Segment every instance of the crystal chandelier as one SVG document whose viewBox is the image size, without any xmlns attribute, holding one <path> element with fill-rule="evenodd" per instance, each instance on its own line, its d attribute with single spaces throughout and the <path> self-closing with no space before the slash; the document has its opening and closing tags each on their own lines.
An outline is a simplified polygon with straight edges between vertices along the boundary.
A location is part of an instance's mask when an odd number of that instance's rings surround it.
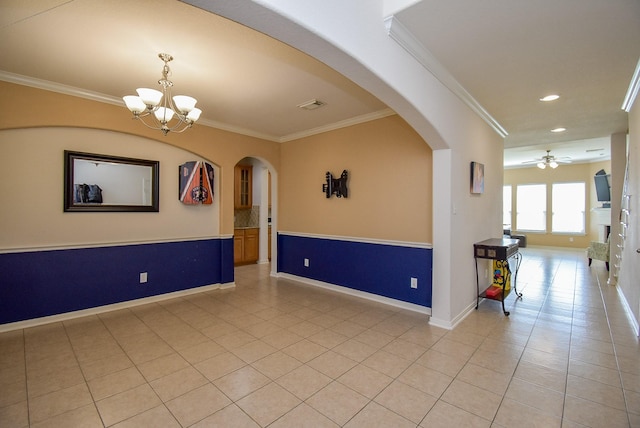
<svg viewBox="0 0 640 428">
<path fill-rule="evenodd" d="M 162 77 L 158 82 L 162 88 L 162 91 L 146 88 L 137 88 L 138 96 L 132 95 L 123 97 L 126 106 L 133 114 L 135 119 L 140 119 L 143 124 L 152 129 L 160 130 L 166 135 L 170 132 L 180 133 L 191 127 L 199 118 L 201 110 L 195 107 L 197 99 L 183 95 L 171 96 L 171 89 L 174 83 L 167 78 L 171 72 L 168 63 L 173 60 L 173 56 L 160 52 L 159 57 L 164 63 L 162 71 Z"/>
</svg>

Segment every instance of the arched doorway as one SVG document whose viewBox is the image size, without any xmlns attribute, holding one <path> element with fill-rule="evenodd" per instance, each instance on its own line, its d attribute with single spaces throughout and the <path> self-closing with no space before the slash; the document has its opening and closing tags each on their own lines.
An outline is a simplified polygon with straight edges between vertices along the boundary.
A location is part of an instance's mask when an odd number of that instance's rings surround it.
<svg viewBox="0 0 640 428">
<path fill-rule="evenodd" d="M 234 178 L 234 265 L 237 266 L 256 263 L 261 264 L 267 264 L 275 261 L 277 252 L 276 227 L 276 197 L 275 172 L 269 163 L 261 159 L 253 157 L 245 157 L 235 165 Z M 276 273 L 277 263 L 271 263 L 271 273 Z"/>
</svg>

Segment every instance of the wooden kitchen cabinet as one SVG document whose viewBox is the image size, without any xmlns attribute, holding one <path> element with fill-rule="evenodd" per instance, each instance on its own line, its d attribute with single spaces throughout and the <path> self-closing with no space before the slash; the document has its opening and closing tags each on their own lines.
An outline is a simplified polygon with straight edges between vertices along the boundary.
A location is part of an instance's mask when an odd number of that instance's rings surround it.
<svg viewBox="0 0 640 428">
<path fill-rule="evenodd" d="M 249 228 L 247 229 L 235 229 L 234 234 L 234 264 L 238 265 L 241 264 L 248 264 L 257 262 L 259 253 L 259 228 Z"/>
<path fill-rule="evenodd" d="M 257 262 L 259 253 L 259 229 L 255 228 L 256 229 L 245 229 L 244 244 L 244 262 L 248 263 L 252 263 Z"/>
<path fill-rule="evenodd" d="M 244 229 L 235 229 L 234 234 L 234 264 L 238 264 L 242 263 L 244 256 Z"/>
<path fill-rule="evenodd" d="M 252 166 L 248 165 L 236 165 L 234 172 L 234 207 L 237 209 L 247 209 L 252 207 Z"/>
</svg>

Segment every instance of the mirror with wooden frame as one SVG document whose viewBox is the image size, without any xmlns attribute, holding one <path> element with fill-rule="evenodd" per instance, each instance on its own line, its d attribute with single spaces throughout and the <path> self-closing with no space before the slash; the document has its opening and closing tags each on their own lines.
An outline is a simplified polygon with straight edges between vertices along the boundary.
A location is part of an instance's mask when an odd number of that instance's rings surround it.
<svg viewBox="0 0 640 428">
<path fill-rule="evenodd" d="M 69 151 L 64 151 L 64 212 L 159 212 L 159 162 L 156 161 Z"/>
</svg>

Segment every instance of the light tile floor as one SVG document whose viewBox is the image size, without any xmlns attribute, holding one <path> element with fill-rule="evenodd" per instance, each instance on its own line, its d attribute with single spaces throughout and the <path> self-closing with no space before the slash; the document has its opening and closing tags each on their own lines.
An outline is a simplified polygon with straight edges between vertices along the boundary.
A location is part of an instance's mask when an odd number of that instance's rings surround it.
<svg viewBox="0 0 640 428">
<path fill-rule="evenodd" d="M 426 316 L 269 276 L 268 265 L 237 268 L 235 290 L 219 290 L 122 310 L 0 334 L 0 427 L 340 427 L 640 427 L 640 346 L 614 287 L 606 285 L 606 271 L 600 261 L 587 268 L 584 252 L 526 248 L 518 282 L 524 300 L 507 299 L 511 317 L 504 317 L 497 302 L 485 301 L 451 332 L 428 325 Z"/>
</svg>

